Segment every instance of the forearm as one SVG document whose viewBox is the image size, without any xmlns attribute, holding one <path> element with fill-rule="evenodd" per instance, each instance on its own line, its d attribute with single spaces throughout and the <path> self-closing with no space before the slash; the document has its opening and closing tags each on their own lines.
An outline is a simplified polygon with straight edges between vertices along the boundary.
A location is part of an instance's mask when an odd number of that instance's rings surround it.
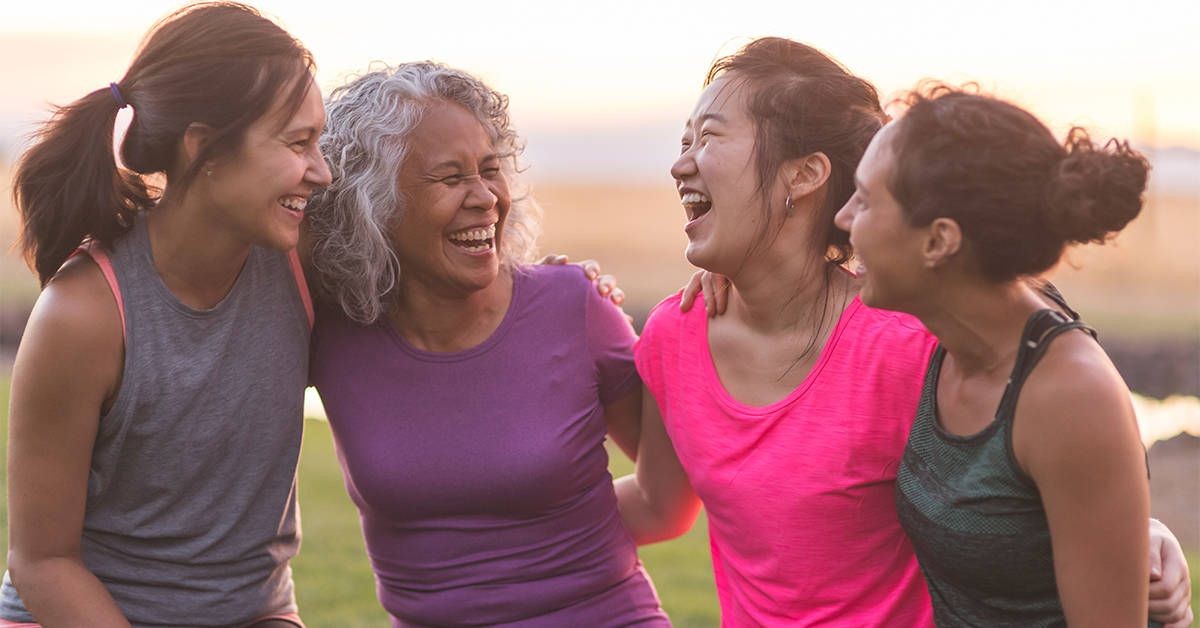
<svg viewBox="0 0 1200 628">
<path fill-rule="evenodd" d="M 47 628 L 62 626 L 87 626 L 99 628 L 122 628 L 130 625 L 103 584 L 77 557 L 48 557 L 30 560 L 21 560 L 18 552 L 12 552 L 10 566 L 10 575 L 22 601 L 38 623 Z"/>
<path fill-rule="evenodd" d="M 638 546 L 673 539 L 687 532 L 695 522 L 699 509 L 695 498 L 675 500 L 673 504 L 655 504 L 641 488 L 635 475 L 627 475 L 615 481 L 619 509 L 624 523 Z"/>
</svg>

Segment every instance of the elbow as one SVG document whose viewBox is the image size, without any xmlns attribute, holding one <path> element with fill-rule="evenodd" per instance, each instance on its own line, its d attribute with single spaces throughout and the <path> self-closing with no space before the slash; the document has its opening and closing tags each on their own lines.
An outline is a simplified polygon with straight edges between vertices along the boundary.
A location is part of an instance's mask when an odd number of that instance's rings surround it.
<svg viewBox="0 0 1200 628">
<path fill-rule="evenodd" d="M 656 543 L 670 540 L 680 537 L 691 530 L 698 516 L 699 508 L 688 505 L 668 513 L 659 513 L 655 526 L 645 534 L 637 540 L 639 545 Z"/>
<path fill-rule="evenodd" d="M 7 554 L 7 568 L 9 580 L 18 591 L 28 591 L 38 587 L 38 583 L 54 579 L 53 574 L 63 563 L 83 565 L 81 556 L 73 554 L 59 556 L 49 555 L 43 556 L 31 555 L 17 546 L 10 549 Z"/>
<path fill-rule="evenodd" d="M 14 587 L 19 589 L 25 584 L 29 574 L 36 571 L 36 567 L 31 562 L 24 553 L 14 548 L 10 548 L 6 555 L 8 577 Z"/>
</svg>

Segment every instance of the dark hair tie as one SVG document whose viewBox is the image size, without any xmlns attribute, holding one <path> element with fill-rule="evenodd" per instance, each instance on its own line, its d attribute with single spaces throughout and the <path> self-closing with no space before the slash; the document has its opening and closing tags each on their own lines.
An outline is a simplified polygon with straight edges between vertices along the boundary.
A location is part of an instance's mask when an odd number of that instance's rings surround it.
<svg viewBox="0 0 1200 628">
<path fill-rule="evenodd" d="M 117 104 L 119 110 L 129 105 L 128 104 L 123 97 L 116 83 L 114 82 L 110 82 L 110 91 L 114 100 Z"/>
</svg>

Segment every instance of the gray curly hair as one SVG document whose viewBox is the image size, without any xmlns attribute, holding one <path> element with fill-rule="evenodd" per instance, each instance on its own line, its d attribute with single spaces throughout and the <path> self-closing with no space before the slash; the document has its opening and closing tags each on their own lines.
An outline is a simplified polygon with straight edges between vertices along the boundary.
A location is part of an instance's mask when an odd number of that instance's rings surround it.
<svg viewBox="0 0 1200 628">
<path fill-rule="evenodd" d="M 502 171 L 514 191 L 511 208 L 505 220 L 499 255 L 503 269 L 509 272 L 532 260 L 540 227 L 540 210 L 534 199 L 518 187 L 518 157 L 523 147 L 508 118 L 508 99 L 469 74 L 435 62 L 426 61 L 389 66 L 376 66 L 333 91 L 327 99 L 327 129 L 319 144 L 333 175 L 332 184 L 314 196 L 307 211 L 313 248 L 312 257 L 322 296 L 336 301 L 349 318 L 363 324 L 371 324 L 384 314 L 401 272 L 388 232 L 404 214 L 407 202 L 397 176 L 410 149 L 410 136 L 431 104 L 441 101 L 456 103 L 471 111 L 485 128 L 502 159 Z"/>
</svg>

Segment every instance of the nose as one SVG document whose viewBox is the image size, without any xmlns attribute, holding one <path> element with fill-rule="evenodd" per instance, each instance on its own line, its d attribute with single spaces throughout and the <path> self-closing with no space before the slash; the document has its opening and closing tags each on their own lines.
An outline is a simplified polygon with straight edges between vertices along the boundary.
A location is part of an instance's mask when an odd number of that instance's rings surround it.
<svg viewBox="0 0 1200 628">
<path fill-rule="evenodd" d="M 490 210 L 497 204 L 499 197 L 497 193 L 492 188 L 488 181 L 481 176 L 477 175 L 467 178 L 466 183 L 470 186 L 468 194 L 464 204 L 468 207 L 486 210 Z"/>
<path fill-rule="evenodd" d="M 852 226 L 857 213 L 853 197 L 839 209 L 835 216 L 835 225 L 843 231 L 850 232 Z"/>
<path fill-rule="evenodd" d="M 688 177 L 696 174 L 696 169 L 695 162 L 692 156 L 692 147 L 688 146 L 675 161 L 670 169 L 671 176 L 677 181 L 681 181 Z"/>
<path fill-rule="evenodd" d="M 311 162 L 307 172 L 308 179 L 318 187 L 327 187 L 332 181 L 332 175 L 327 163 L 322 153 L 318 149 L 313 151 L 315 155 L 311 158 Z"/>
</svg>

